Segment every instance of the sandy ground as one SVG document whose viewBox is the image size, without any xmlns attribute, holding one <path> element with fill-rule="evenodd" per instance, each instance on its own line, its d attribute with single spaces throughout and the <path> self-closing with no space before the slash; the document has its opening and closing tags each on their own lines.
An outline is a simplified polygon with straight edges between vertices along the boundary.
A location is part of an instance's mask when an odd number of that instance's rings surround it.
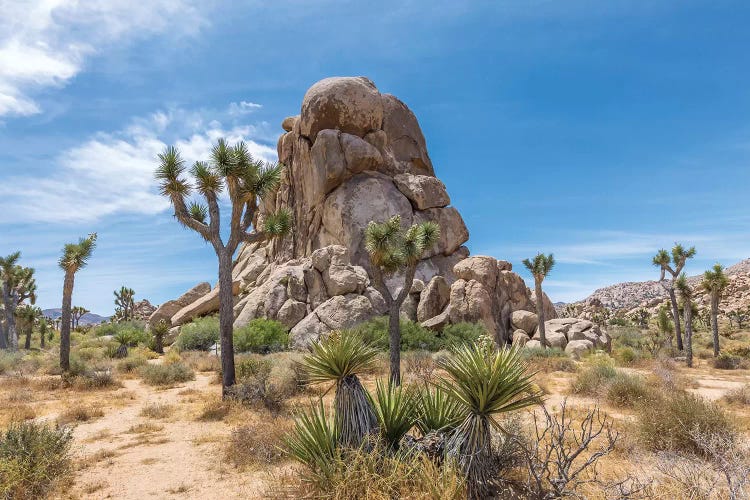
<svg viewBox="0 0 750 500">
<path fill-rule="evenodd" d="M 210 385 L 213 374 L 197 374 L 196 380 L 168 389 L 159 389 L 144 384 L 139 380 L 125 380 L 121 390 L 130 401 L 127 406 L 106 411 L 104 416 L 89 423 L 77 424 L 74 434 L 78 447 L 76 454 L 81 463 L 89 465 L 78 472 L 71 497 L 100 499 L 105 498 L 132 499 L 155 498 L 190 498 L 213 499 L 261 497 L 264 487 L 263 477 L 259 474 L 239 473 L 223 462 L 220 443 L 227 437 L 231 428 L 222 422 L 201 422 L 189 417 L 196 397 L 195 392 L 217 393 L 217 385 Z M 160 420 L 139 415 L 144 407 L 153 404 L 166 404 L 175 408 L 174 415 Z"/>
</svg>

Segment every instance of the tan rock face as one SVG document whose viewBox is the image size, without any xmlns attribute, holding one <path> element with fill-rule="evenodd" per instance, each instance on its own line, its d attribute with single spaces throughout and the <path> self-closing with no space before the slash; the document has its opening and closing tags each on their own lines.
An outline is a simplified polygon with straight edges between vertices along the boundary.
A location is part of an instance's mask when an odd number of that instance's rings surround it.
<svg viewBox="0 0 750 500">
<path fill-rule="evenodd" d="M 197 285 L 183 294 L 178 299 L 168 301 L 160 305 L 149 318 L 149 324 L 153 326 L 161 320 L 170 321 L 173 316 L 181 309 L 189 305 L 202 297 L 211 291 L 211 285 L 206 282 Z"/>
<path fill-rule="evenodd" d="M 237 298 L 234 326 L 239 327 L 258 317 L 274 318 L 290 328 L 291 344 L 301 347 L 334 329 L 344 328 L 386 312 L 384 297 L 371 286 L 370 261 L 363 242 L 366 224 L 399 215 L 404 226 L 431 220 L 440 225 L 441 237 L 417 265 L 415 283 L 401 312 L 435 330 L 459 321 L 481 322 L 499 342 L 510 343 L 512 338 L 511 314 L 518 310 L 535 311 L 528 288 L 509 263 L 485 256 L 468 258 L 468 230 L 459 212 L 451 205 L 446 186 L 436 177 L 417 118 L 404 103 L 392 95 L 381 94 L 370 80 L 360 77 L 328 78 L 313 85 L 304 96 L 299 115 L 285 118 L 277 147 L 279 159 L 285 166 L 278 191 L 261 202 L 257 223 L 281 207 L 292 211 L 294 228 L 284 240 L 242 246 L 233 270 Z M 176 326 L 219 309 L 216 289 L 166 312 Z M 393 293 L 403 284 L 398 276 L 387 281 Z"/>
</svg>

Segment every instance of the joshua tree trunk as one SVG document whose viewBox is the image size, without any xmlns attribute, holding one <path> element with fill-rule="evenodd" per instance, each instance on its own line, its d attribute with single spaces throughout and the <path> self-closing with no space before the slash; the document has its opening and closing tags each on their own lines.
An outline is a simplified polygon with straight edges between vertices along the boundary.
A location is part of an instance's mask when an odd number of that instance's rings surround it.
<svg viewBox="0 0 750 500">
<path fill-rule="evenodd" d="M 544 350 L 547 346 L 546 342 L 545 319 L 542 286 L 542 280 L 535 276 L 535 285 L 536 307 L 538 319 L 538 326 L 540 337 L 540 342 Z"/>
<path fill-rule="evenodd" d="M 221 251 L 217 251 L 219 259 L 219 310 L 221 357 L 222 371 L 222 390 L 223 396 L 227 396 L 227 390 L 235 384 L 235 371 L 233 341 L 233 301 L 232 278 L 232 257 L 226 249 L 222 249 Z"/>
<path fill-rule="evenodd" d="M 675 338 L 676 338 L 677 346 L 678 351 L 683 351 L 684 349 L 680 323 L 680 318 L 678 304 L 675 292 L 673 287 L 669 287 L 668 291 L 671 303 L 674 322 Z"/>
<path fill-rule="evenodd" d="M 70 368 L 70 342 L 71 320 L 72 296 L 74 284 L 74 272 L 70 271 L 66 271 L 64 280 L 62 310 L 60 337 L 60 367 L 66 373 Z"/>
<path fill-rule="evenodd" d="M 719 340 L 718 317 L 718 312 L 719 298 L 717 293 L 712 293 L 711 298 L 711 319 L 713 338 L 713 343 L 714 357 L 718 357 L 720 351 Z"/>
<path fill-rule="evenodd" d="M 389 312 L 389 344 L 390 380 L 396 385 L 400 385 L 400 345 L 401 341 L 400 328 L 400 306 L 393 300 Z"/>
<path fill-rule="evenodd" d="M 686 303 L 684 308 L 685 314 L 684 323 L 685 321 L 685 343 L 686 359 L 686 363 L 688 367 L 693 367 L 692 336 L 692 308 L 690 303 Z"/>
<path fill-rule="evenodd" d="M 44 350 L 46 342 L 47 329 L 45 328 L 41 328 L 40 331 L 40 348 Z"/>
<path fill-rule="evenodd" d="M 11 351 L 18 351 L 18 342 L 17 327 L 15 315 L 16 311 L 17 297 L 6 283 L 4 291 L 4 298 L 6 306 L 6 326 L 8 346 Z"/>
<path fill-rule="evenodd" d="M 8 340 L 7 323 L 4 321 L 0 321 L 0 349 L 7 349 L 8 347 Z"/>
<path fill-rule="evenodd" d="M 25 332 L 26 336 L 25 337 L 25 343 L 24 347 L 26 350 L 30 350 L 31 346 L 31 338 L 33 327 L 33 323 L 30 325 L 25 325 L 26 330 Z"/>
</svg>

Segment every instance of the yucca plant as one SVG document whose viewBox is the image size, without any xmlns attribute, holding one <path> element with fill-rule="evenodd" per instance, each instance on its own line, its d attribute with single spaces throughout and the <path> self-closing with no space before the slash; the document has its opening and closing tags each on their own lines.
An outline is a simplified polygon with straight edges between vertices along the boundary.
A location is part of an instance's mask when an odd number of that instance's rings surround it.
<svg viewBox="0 0 750 500">
<path fill-rule="evenodd" d="M 339 428 L 332 424 L 326 413 L 322 400 L 316 405 L 311 406 L 309 413 L 301 412 L 295 419 L 295 425 L 293 431 L 283 439 L 285 446 L 292 457 L 307 466 L 313 473 L 321 478 L 325 479 L 330 477 L 338 455 Z"/>
<path fill-rule="evenodd" d="M 367 394 L 357 375 L 373 367 L 378 350 L 362 341 L 360 337 L 352 333 L 333 332 L 326 338 L 311 344 L 311 353 L 303 357 L 301 364 L 307 374 L 308 383 L 335 382 L 334 417 L 339 434 L 339 442 L 342 446 L 355 448 L 360 447 L 377 428 L 377 419 Z"/>
<path fill-rule="evenodd" d="M 450 379 L 439 382 L 439 386 L 453 399 L 457 401 L 465 415 L 464 419 L 452 432 L 446 445 L 449 458 L 455 459 L 466 475 L 468 498 L 485 498 L 488 493 L 490 475 L 492 430 L 503 431 L 495 416 L 521 409 L 539 403 L 541 395 L 536 389 L 517 349 L 495 350 L 490 342 L 479 342 L 475 345 L 465 345 L 457 348 L 453 356 L 440 359 L 437 365 L 448 373 Z"/>
<path fill-rule="evenodd" d="M 418 402 L 418 416 L 416 424 L 422 436 L 434 431 L 452 431 L 462 422 L 465 417 L 463 407 L 458 400 L 451 397 L 445 390 L 438 386 L 431 388 L 425 388 L 419 393 Z"/>
<path fill-rule="evenodd" d="M 121 331 L 113 336 L 113 340 L 118 343 L 118 347 L 115 353 L 115 358 L 122 359 L 128 356 L 128 346 L 131 342 L 131 337 L 128 331 Z"/>
<path fill-rule="evenodd" d="M 390 380 L 385 383 L 379 379 L 376 383 L 376 392 L 374 399 L 368 392 L 368 397 L 374 409 L 378 420 L 380 431 L 380 437 L 390 450 L 397 450 L 401 440 L 416 423 L 418 418 L 418 395 L 413 390 L 395 384 Z"/>
</svg>

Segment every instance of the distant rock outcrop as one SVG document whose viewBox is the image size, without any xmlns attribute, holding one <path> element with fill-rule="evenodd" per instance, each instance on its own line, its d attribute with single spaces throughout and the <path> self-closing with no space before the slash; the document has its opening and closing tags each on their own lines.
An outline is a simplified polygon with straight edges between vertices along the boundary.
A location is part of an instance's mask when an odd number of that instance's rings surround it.
<svg viewBox="0 0 750 500">
<path fill-rule="evenodd" d="M 433 329 L 461 321 L 480 322 L 501 342 L 512 341 L 511 316 L 515 310 L 536 311 L 531 291 L 508 262 L 485 256 L 470 257 L 465 245 L 470 235 L 460 214 L 451 204 L 446 187 L 436 176 L 417 117 L 396 96 L 380 93 L 371 80 L 363 77 L 328 78 L 313 85 L 304 96 L 300 115 L 288 117 L 281 124 L 285 132 L 278 141 L 278 159 L 286 166 L 278 192 L 261 204 L 256 224 L 261 224 L 265 216 L 285 206 L 294 216 L 293 232 L 283 240 L 243 245 L 234 264 L 235 326 L 239 328 L 258 316 L 278 320 L 290 329 L 293 345 L 301 347 L 328 331 L 350 327 L 373 316 L 385 313 L 385 299 L 371 286 L 369 257 L 364 246 L 364 229 L 371 220 L 381 222 L 398 213 L 404 225 L 433 220 L 440 225 L 441 237 L 418 264 L 415 283 L 401 313 Z M 218 291 L 202 287 L 200 296 L 186 305 L 185 295 L 160 307 L 151 318 L 170 316 L 173 325 L 181 325 L 195 317 L 218 310 Z M 548 320 L 557 316 L 547 296 L 543 298 Z M 388 284 L 394 293 L 399 280 L 392 280 Z"/>
</svg>

